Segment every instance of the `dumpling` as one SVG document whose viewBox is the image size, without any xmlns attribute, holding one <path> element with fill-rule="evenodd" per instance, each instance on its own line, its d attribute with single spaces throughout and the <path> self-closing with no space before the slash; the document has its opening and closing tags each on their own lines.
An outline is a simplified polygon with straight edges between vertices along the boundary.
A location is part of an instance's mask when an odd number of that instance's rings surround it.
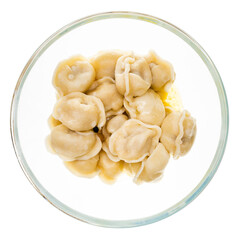
<svg viewBox="0 0 240 240">
<path fill-rule="evenodd" d="M 129 114 L 131 118 L 137 119 L 140 120 L 145 123 L 150 124 L 156 125 L 160 126 L 160 125 L 165 117 L 165 108 L 159 95 L 156 93 L 151 89 L 149 89 L 145 94 L 139 97 L 124 99 L 124 106 Z"/>
<path fill-rule="evenodd" d="M 161 130 L 160 127 L 153 125 L 149 125 L 145 124 L 138 120 L 131 119 L 126 121 L 125 121 L 123 125 L 109 137 L 109 141 L 107 143 L 106 141 L 107 147 L 103 145 L 103 149 L 109 147 L 107 153 L 109 158 L 114 161 L 124 160 L 126 162 L 132 163 L 141 161 L 151 154 L 157 145 L 161 134 Z"/>
<path fill-rule="evenodd" d="M 115 77 L 115 69 L 116 63 L 119 57 L 126 53 L 125 52 L 118 50 L 114 50 L 110 51 L 102 51 L 100 52 L 95 56 L 90 59 L 90 61 L 94 68 L 96 73 L 96 79 L 100 79 L 104 77 L 110 77 L 114 79 Z"/>
<path fill-rule="evenodd" d="M 87 93 L 89 95 L 95 96 L 101 100 L 105 108 L 106 113 L 108 111 L 114 110 L 112 111 L 117 111 L 121 109 L 123 105 L 123 96 L 117 91 L 115 83 L 113 79 L 109 77 L 105 77 L 101 79 L 94 82 L 91 86 Z"/>
<path fill-rule="evenodd" d="M 74 175 L 84 177 L 91 177 L 95 176 L 98 172 L 98 168 L 97 167 L 99 159 L 99 154 L 97 154 L 97 155 L 87 160 L 80 160 L 68 161 L 64 161 L 64 164 Z"/>
<path fill-rule="evenodd" d="M 104 180 L 110 182 L 108 181 L 113 182 L 116 178 L 122 171 L 123 167 L 123 161 L 115 162 L 109 159 L 108 155 L 103 151 L 101 151 L 100 154 L 100 158 L 98 163 L 98 167 L 100 170 L 99 176 Z"/>
<path fill-rule="evenodd" d="M 150 67 L 152 75 L 152 83 L 151 87 L 156 91 L 160 91 L 163 87 L 164 88 L 166 92 L 171 86 L 175 79 L 175 73 L 172 65 L 168 62 L 160 58 L 154 51 L 150 51 L 148 55 L 145 57 Z"/>
<path fill-rule="evenodd" d="M 129 175 L 134 176 L 133 180 L 134 182 L 139 184 L 143 182 L 150 182 L 159 179 L 162 175 L 165 168 L 169 160 L 170 156 L 169 154 L 163 145 L 164 144 L 158 143 L 157 147 L 154 150 L 149 157 L 145 159 L 141 162 L 133 163 L 124 163 L 124 169 Z"/>
<path fill-rule="evenodd" d="M 107 131 L 111 134 L 118 130 L 128 119 L 129 118 L 125 115 L 121 114 L 122 115 L 118 115 L 112 118 L 108 121 L 106 125 Z"/>
<path fill-rule="evenodd" d="M 143 164 L 141 168 L 139 170 L 134 179 L 135 182 L 142 182 L 140 181 L 148 182 L 156 180 L 160 178 L 165 168 L 168 163 L 170 156 L 169 154 L 162 143 L 159 143 L 152 153 L 147 159 L 142 162 Z"/>
<path fill-rule="evenodd" d="M 103 104 L 102 104 L 101 100 L 93 96 L 89 96 L 83 93 L 75 92 L 76 93 L 71 93 L 59 99 L 54 108 L 53 113 L 54 118 L 61 122 L 70 129 L 76 131 L 87 131 L 94 128 L 96 125 L 100 130 L 106 121 L 105 113 Z"/>
<path fill-rule="evenodd" d="M 142 166 L 143 162 L 130 163 L 124 162 L 124 171 L 129 175 L 134 177 L 135 178 L 138 173 L 138 177 L 139 175 L 142 171 L 141 167 L 142 168 L 143 168 Z"/>
<path fill-rule="evenodd" d="M 131 55 L 125 55 L 121 57 L 120 57 L 117 62 L 115 72 L 115 78 L 117 90 L 118 90 L 120 94 L 127 96 L 140 96 L 144 94 L 150 87 L 152 82 L 152 77 L 150 69 L 146 60 L 142 57 L 135 56 Z"/>
<path fill-rule="evenodd" d="M 100 152 L 102 145 L 102 143 L 97 134 L 92 131 L 82 132 L 75 132 L 69 129 L 65 126 L 61 124 L 52 129 L 50 136 L 50 144 L 53 151 L 65 160 L 67 160 L 72 161 L 76 159 L 81 160 L 86 160 L 91 158 L 95 156 Z"/>
<path fill-rule="evenodd" d="M 128 117 L 125 115 L 122 114 L 115 116 L 109 119 L 106 123 L 102 129 L 102 133 L 105 139 L 109 138 L 108 137 L 122 126 L 124 122 L 128 120 Z"/>
<path fill-rule="evenodd" d="M 181 112 L 174 111 L 169 114 L 164 120 L 161 127 L 162 129 L 162 134 L 160 140 L 163 144 L 169 153 L 173 154 L 174 158 L 177 158 L 186 154 L 191 148 L 193 144 L 196 134 L 196 120 L 192 117 L 188 111 L 185 110 Z"/>
<path fill-rule="evenodd" d="M 55 71 L 53 78 L 53 84 L 58 91 L 61 96 L 73 92 L 85 92 L 90 86 L 93 82 L 95 78 L 95 71 L 93 67 L 84 57 L 80 56 L 75 56 L 59 63 Z"/>
</svg>

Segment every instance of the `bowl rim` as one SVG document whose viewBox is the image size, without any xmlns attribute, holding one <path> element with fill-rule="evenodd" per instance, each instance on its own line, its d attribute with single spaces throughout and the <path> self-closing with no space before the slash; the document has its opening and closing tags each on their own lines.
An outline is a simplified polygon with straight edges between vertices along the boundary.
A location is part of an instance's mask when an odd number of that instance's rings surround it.
<svg viewBox="0 0 240 240">
<path fill-rule="evenodd" d="M 50 36 L 47 40 L 45 40 L 33 54 L 25 66 L 18 80 L 13 94 L 10 112 L 10 129 L 12 142 L 15 153 L 19 163 L 25 175 L 36 190 L 51 204 L 66 214 L 84 222 L 99 226 L 120 228 L 135 227 L 145 225 L 159 221 L 172 215 L 182 209 L 195 199 L 199 195 L 212 179 L 218 168 L 223 156 L 227 142 L 229 123 L 229 114 L 227 98 L 225 90 L 220 76 L 213 62 L 204 49 L 199 44 L 199 43 L 182 30 L 174 25 L 162 19 L 146 14 L 136 12 L 124 11 L 113 11 L 94 14 L 77 20 L 63 27 Z M 21 90 L 28 75 L 35 63 L 45 50 L 55 42 L 59 38 L 74 29 L 89 23 L 105 19 L 113 19 L 113 18 L 138 20 L 148 22 L 164 28 L 168 30 L 179 37 L 193 48 L 206 65 L 215 83 L 218 93 L 221 109 L 221 131 L 216 152 L 210 166 L 202 179 L 192 191 L 180 201 L 169 208 L 159 213 L 139 219 L 121 220 L 112 220 L 97 218 L 79 212 L 69 207 L 58 200 L 45 189 L 37 179 L 28 165 L 21 148 L 18 134 L 17 119 L 18 102 L 21 94 Z"/>
</svg>

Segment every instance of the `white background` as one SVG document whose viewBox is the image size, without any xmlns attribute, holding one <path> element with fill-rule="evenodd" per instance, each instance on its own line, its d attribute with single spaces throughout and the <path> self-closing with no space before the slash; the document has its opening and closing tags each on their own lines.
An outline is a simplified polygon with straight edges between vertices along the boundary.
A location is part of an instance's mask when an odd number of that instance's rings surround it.
<svg viewBox="0 0 240 240">
<path fill-rule="evenodd" d="M 240 161 L 239 152 L 240 116 L 239 112 L 240 94 L 240 30 L 239 26 L 240 18 L 238 2 L 233 0 L 223 1 L 219 0 L 205 1 L 170 0 L 166 1 L 154 0 L 141 1 L 133 0 L 110 1 L 106 0 L 68 1 L 53 0 L 31 1 L 24 0 L 18 1 L 0 1 L 0 69 L 1 73 L 0 102 L 1 116 L 0 120 L 1 132 L 0 137 L 1 145 L 0 185 L 0 239 L 106 239 L 240 239 L 239 227 L 240 203 Z M 147 13 L 164 19 L 176 25 L 188 33 L 199 42 L 208 53 L 216 65 L 224 82 L 228 98 L 230 110 L 230 130 L 227 148 L 222 162 L 214 178 L 203 192 L 188 206 L 174 215 L 160 222 L 142 227 L 127 229 L 113 229 L 97 227 L 81 222 L 69 217 L 53 207 L 38 194 L 30 184 L 23 173 L 14 154 L 10 138 L 9 123 L 10 106 L 12 94 L 17 80 L 25 64 L 36 49 L 47 37 L 63 26 L 72 21 L 95 13 L 114 10 L 125 10 Z"/>
</svg>

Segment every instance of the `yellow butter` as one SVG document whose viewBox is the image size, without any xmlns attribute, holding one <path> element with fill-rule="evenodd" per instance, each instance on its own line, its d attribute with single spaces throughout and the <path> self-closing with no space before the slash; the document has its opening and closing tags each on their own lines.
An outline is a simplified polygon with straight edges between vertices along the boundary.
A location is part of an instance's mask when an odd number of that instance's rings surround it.
<svg viewBox="0 0 240 240">
<path fill-rule="evenodd" d="M 171 108 L 176 111 L 182 111 L 183 109 L 183 105 L 181 97 L 177 88 L 174 84 L 173 84 L 167 93 L 163 88 L 160 92 L 157 93 L 160 95 L 160 96 L 165 107 L 167 107 Z"/>
</svg>

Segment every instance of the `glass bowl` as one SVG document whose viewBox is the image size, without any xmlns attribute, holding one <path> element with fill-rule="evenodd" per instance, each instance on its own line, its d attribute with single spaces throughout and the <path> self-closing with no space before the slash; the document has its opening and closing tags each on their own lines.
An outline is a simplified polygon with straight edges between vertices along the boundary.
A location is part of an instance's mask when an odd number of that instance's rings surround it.
<svg viewBox="0 0 240 240">
<path fill-rule="evenodd" d="M 220 163 L 226 146 L 228 131 L 228 110 L 226 94 L 219 74 L 213 62 L 200 45 L 187 34 L 175 26 L 159 18 L 140 13 L 128 12 L 110 12 L 89 16 L 74 22 L 62 28 L 47 39 L 36 51 L 25 66 L 17 83 L 12 102 L 11 115 L 11 131 L 14 148 L 21 167 L 31 183 L 39 193 L 53 205 L 65 213 L 79 220 L 100 226 L 111 227 L 131 227 L 144 225 L 161 220 L 175 213 L 186 206 L 199 195 L 212 178 Z M 87 57 L 105 49 L 114 49 L 131 50 L 140 54 L 146 54 L 150 48 L 155 50 L 160 56 L 173 64 L 176 74 L 176 79 L 175 83 L 181 95 L 184 106 L 197 119 L 197 136 L 192 149 L 186 156 L 176 160 L 171 159 L 165 171 L 164 176 L 158 183 L 134 184 L 130 177 L 122 174 L 116 183 L 112 185 L 105 184 L 97 177 L 90 179 L 76 177 L 67 170 L 58 156 L 47 151 L 45 140 L 50 131 L 47 121 L 56 100 L 56 92 L 52 85 L 52 75 L 58 62 L 73 55 L 81 54 Z"/>
</svg>

